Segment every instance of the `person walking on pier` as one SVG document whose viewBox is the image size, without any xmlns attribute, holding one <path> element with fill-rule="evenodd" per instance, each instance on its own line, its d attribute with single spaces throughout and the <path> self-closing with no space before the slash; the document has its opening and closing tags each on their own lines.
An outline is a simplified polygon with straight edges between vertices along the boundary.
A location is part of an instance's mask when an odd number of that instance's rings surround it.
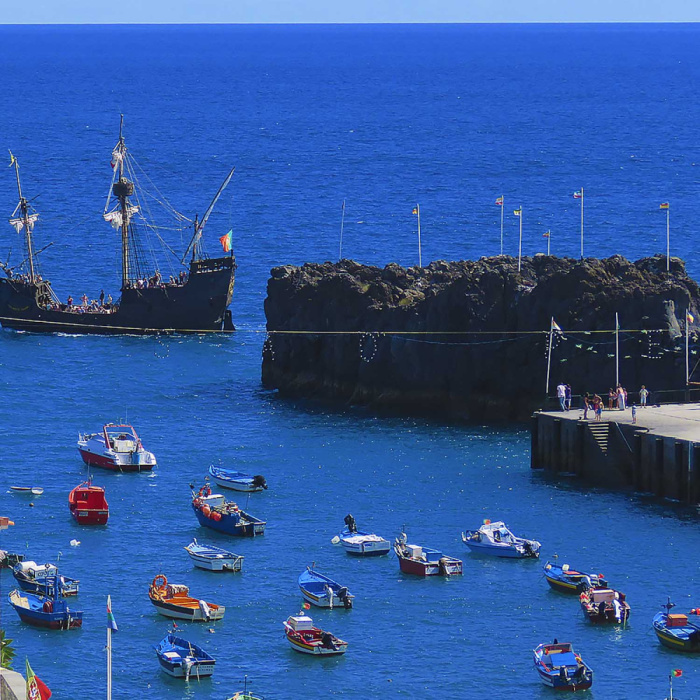
<svg viewBox="0 0 700 700">
<path fill-rule="evenodd" d="M 647 399 L 648 401 L 649 392 L 646 388 L 643 384 L 639 393 L 641 407 L 644 408 L 647 406 Z"/>
<path fill-rule="evenodd" d="M 565 386 L 565 406 L 567 411 L 571 410 L 572 392 L 571 385 L 567 384 Z"/>
<path fill-rule="evenodd" d="M 557 387 L 557 398 L 559 399 L 561 410 L 564 411 L 566 410 L 566 384 L 560 383 Z"/>
<path fill-rule="evenodd" d="M 634 425 L 637 421 L 637 408 L 635 403 L 632 407 L 631 411 L 632 415 L 632 422 Z"/>
</svg>

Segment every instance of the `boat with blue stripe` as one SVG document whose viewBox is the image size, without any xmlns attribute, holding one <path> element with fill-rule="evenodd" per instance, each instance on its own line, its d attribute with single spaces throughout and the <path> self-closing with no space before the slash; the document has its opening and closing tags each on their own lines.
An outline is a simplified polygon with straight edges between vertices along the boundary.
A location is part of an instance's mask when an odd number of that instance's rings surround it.
<svg viewBox="0 0 700 700">
<path fill-rule="evenodd" d="M 662 606 L 664 611 L 657 613 L 653 619 L 653 628 L 661 644 L 670 649 L 690 653 L 700 653 L 700 616 L 700 608 L 693 608 L 688 615 L 684 614 L 672 614 L 671 611 L 675 605 L 669 598 L 666 604 Z M 695 620 L 690 619 L 690 615 L 695 616 Z"/>
<path fill-rule="evenodd" d="M 349 591 L 347 587 L 343 586 L 317 571 L 312 567 L 308 567 L 298 578 L 298 585 L 305 600 L 314 605 L 332 609 L 336 607 L 352 608 L 354 596 Z"/>
<path fill-rule="evenodd" d="M 187 680 L 194 678 L 199 679 L 213 675 L 216 662 L 214 658 L 200 646 L 182 638 L 169 633 L 154 647 L 160 665 L 163 671 L 170 676 Z"/>
<path fill-rule="evenodd" d="M 493 522 L 486 520 L 478 530 L 467 530 L 462 535 L 462 539 L 472 552 L 485 555 L 506 558 L 538 558 L 541 545 L 538 541 L 517 537 L 507 528 L 504 522 L 500 521 Z"/>
<path fill-rule="evenodd" d="M 209 466 L 209 474 L 215 483 L 221 487 L 242 492 L 257 492 L 268 489 L 268 487 L 265 477 L 261 475 L 250 475 L 239 471 L 227 469 L 213 465 Z"/>
<path fill-rule="evenodd" d="M 580 655 L 574 651 L 570 643 L 558 643 L 551 644 L 541 644 L 533 651 L 535 668 L 543 684 L 556 690 L 576 691 L 588 689 L 592 686 L 593 678 L 593 671 L 582 659 Z"/>
<path fill-rule="evenodd" d="M 602 573 L 586 573 L 571 569 L 568 564 L 559 565 L 555 562 L 547 562 L 544 567 L 544 574 L 547 581 L 551 588 L 560 592 L 577 594 L 590 589 L 607 588 L 608 584 Z"/>
<path fill-rule="evenodd" d="M 63 597 L 77 595 L 79 591 L 79 580 L 60 575 L 56 566 L 48 563 L 40 565 L 33 561 L 23 561 L 13 566 L 13 576 L 22 590 L 47 596 L 51 589 L 53 577 L 58 577 L 60 593 Z"/>
<path fill-rule="evenodd" d="M 9 592 L 8 599 L 10 604 L 24 623 L 38 627 L 64 630 L 82 627 L 83 612 L 72 609 L 60 595 L 58 578 L 53 576 L 46 580 L 51 594 L 46 596 L 22 591 L 15 589 Z"/>
<path fill-rule="evenodd" d="M 184 548 L 188 553 L 194 564 L 198 568 L 211 571 L 232 571 L 236 572 L 241 571 L 244 557 L 233 553 L 222 548 L 210 545 L 199 544 L 195 538 L 191 543 Z"/>
<path fill-rule="evenodd" d="M 201 489 L 199 493 L 192 491 L 192 508 L 201 526 L 209 528 L 229 535 L 243 537 L 254 537 L 264 534 L 266 522 L 255 517 L 244 511 L 234 502 L 225 500 L 224 496 L 220 494 L 212 494 L 210 489 L 207 485 Z"/>
<path fill-rule="evenodd" d="M 333 544 L 341 544 L 347 553 L 354 556 L 380 556 L 388 554 L 391 548 L 391 543 L 382 537 L 373 533 L 358 530 L 353 516 L 349 513 L 344 520 L 346 528 L 331 540 Z"/>
</svg>

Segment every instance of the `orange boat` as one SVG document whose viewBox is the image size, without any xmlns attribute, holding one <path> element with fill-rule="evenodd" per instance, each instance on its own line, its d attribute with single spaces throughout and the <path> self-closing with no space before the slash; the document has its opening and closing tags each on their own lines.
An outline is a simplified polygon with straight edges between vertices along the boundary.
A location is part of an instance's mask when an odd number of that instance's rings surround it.
<svg viewBox="0 0 700 700">
<path fill-rule="evenodd" d="M 109 510 L 105 495 L 104 488 L 92 485 L 91 480 L 88 480 L 72 490 L 69 495 L 69 504 L 71 513 L 74 519 L 79 523 L 83 525 L 103 525 L 107 523 L 109 515 Z"/>
<path fill-rule="evenodd" d="M 203 601 L 189 596 L 189 589 L 186 585 L 168 583 L 167 578 L 162 574 L 155 577 L 149 589 L 149 598 L 160 614 L 170 618 L 183 619 L 193 621 L 215 621 L 223 618 L 225 611 L 225 607 Z"/>
</svg>

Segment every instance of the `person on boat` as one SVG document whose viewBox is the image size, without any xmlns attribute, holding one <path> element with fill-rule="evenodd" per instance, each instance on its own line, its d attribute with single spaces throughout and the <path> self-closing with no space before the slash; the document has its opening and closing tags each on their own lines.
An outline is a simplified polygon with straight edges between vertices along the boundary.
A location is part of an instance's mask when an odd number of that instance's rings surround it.
<svg viewBox="0 0 700 700">
<path fill-rule="evenodd" d="M 68 307 L 72 307 L 73 303 L 73 299 L 72 296 L 69 295 L 67 299 L 67 305 Z"/>
<path fill-rule="evenodd" d="M 496 529 L 493 533 L 494 542 L 495 541 L 500 543 L 501 541 L 501 535 L 499 531 L 497 530 Z"/>
<path fill-rule="evenodd" d="M 607 606 L 605 601 L 601 601 L 598 606 L 598 615 L 601 619 L 605 619 L 606 617 L 607 610 Z"/>
<path fill-rule="evenodd" d="M 348 514 L 344 519 L 344 523 L 345 523 L 350 533 L 357 533 L 356 522 L 352 514 Z"/>
</svg>

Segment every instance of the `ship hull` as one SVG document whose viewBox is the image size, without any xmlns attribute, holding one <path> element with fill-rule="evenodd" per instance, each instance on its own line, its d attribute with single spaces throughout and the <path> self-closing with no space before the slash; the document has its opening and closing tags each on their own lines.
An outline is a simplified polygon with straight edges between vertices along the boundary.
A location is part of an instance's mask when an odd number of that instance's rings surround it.
<svg viewBox="0 0 700 700">
<path fill-rule="evenodd" d="M 37 286 L 5 278 L 0 280 L 0 322 L 3 327 L 23 331 L 51 333 L 118 335 L 126 334 L 189 333 L 222 332 L 234 330 L 227 310 L 232 298 L 236 266 L 234 256 L 196 261 L 191 264 L 188 280 L 182 285 L 167 285 L 145 289 L 123 288 L 120 303 L 110 311 L 80 313 L 80 306 L 71 310 L 65 305 L 55 308 L 46 308 L 37 304 Z"/>
</svg>

